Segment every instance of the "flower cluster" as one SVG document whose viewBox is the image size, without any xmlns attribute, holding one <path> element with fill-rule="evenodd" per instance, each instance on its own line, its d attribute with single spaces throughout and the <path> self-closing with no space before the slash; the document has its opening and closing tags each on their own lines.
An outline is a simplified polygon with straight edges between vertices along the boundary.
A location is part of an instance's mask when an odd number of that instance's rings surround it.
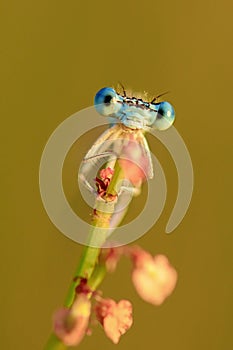
<svg viewBox="0 0 233 350">
<path fill-rule="evenodd" d="M 132 309 L 132 305 L 130 301 L 126 300 L 121 300 L 117 302 L 112 299 L 100 297 L 100 292 L 92 291 L 88 284 L 88 280 L 82 279 L 76 289 L 76 298 L 71 308 L 63 308 L 57 311 L 54 317 L 54 331 L 57 336 L 65 345 L 70 346 L 77 345 L 89 331 L 91 316 L 95 318 L 102 326 L 107 337 L 115 344 L 119 343 L 120 337 L 133 325 Z M 118 261 L 122 255 L 127 256 L 132 261 L 132 281 L 139 296 L 145 301 L 154 305 L 159 305 L 171 294 L 175 287 L 177 279 L 177 272 L 170 264 L 167 258 L 163 255 L 159 255 L 153 256 L 139 247 L 135 246 L 131 247 L 126 246 L 118 248 L 110 248 L 102 249 L 99 258 L 100 264 L 105 267 L 107 272 L 112 272 L 116 269 Z M 94 302 L 92 307 L 91 301 Z"/>
</svg>

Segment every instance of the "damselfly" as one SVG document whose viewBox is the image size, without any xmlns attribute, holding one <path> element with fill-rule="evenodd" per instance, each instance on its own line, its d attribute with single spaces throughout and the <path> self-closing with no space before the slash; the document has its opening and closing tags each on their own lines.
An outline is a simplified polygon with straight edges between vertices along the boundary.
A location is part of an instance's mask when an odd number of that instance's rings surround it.
<svg viewBox="0 0 233 350">
<path fill-rule="evenodd" d="M 97 112 L 103 116 L 110 117 L 113 122 L 112 126 L 100 136 L 90 149 L 84 158 L 79 173 L 79 178 L 86 186 L 90 191 L 95 192 L 94 174 L 90 175 L 98 160 L 106 162 L 113 162 L 117 159 L 123 156 L 132 157 L 132 161 L 137 162 L 139 158 L 145 160 L 138 165 L 143 167 L 148 178 L 153 178 L 153 167 L 149 148 L 144 133 L 152 128 L 159 130 L 166 130 L 173 124 L 175 117 L 174 109 L 170 103 L 164 101 L 158 103 L 158 96 L 153 99 L 149 102 L 144 101 L 140 98 L 132 97 L 128 97 L 124 89 L 122 95 L 116 92 L 113 88 L 106 87 L 97 92 L 94 102 Z M 128 190 L 127 186 L 122 186 L 121 190 L 123 189 Z M 127 152 L 127 148 L 130 144 L 130 152 Z"/>
</svg>

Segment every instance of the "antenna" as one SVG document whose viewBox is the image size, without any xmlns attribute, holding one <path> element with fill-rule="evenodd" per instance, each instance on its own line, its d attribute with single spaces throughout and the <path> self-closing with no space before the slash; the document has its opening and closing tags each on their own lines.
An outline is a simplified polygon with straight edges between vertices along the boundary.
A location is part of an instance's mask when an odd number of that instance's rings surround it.
<svg viewBox="0 0 233 350">
<path fill-rule="evenodd" d="M 122 83 L 120 82 L 117 83 L 121 86 L 121 87 L 123 91 L 124 97 L 128 96 L 126 95 L 126 91 Z"/>
<path fill-rule="evenodd" d="M 160 94 L 153 98 L 151 102 L 149 103 L 152 103 L 159 99 L 160 97 L 166 95 L 164 94 L 170 93 L 170 91 L 166 91 L 166 92 Z"/>
</svg>

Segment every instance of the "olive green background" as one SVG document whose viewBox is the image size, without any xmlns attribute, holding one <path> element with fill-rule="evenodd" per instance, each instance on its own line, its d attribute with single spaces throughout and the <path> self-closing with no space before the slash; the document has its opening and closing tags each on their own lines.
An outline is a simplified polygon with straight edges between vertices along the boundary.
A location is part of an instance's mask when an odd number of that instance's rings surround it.
<svg viewBox="0 0 233 350">
<path fill-rule="evenodd" d="M 42 349 L 50 331 L 52 313 L 62 303 L 83 247 L 69 240 L 57 230 L 50 221 L 41 202 L 38 181 L 38 169 L 41 155 L 46 142 L 52 132 L 62 121 L 75 112 L 92 104 L 95 93 L 102 87 L 116 85 L 119 80 L 128 88 L 155 94 L 170 90 L 166 97 L 176 108 L 176 127 L 186 143 L 192 159 L 195 176 L 195 187 L 190 207 L 183 221 L 172 234 L 166 235 L 164 230 L 175 201 L 177 190 L 177 173 L 172 159 L 161 144 L 148 137 L 152 149 L 162 164 L 168 183 L 168 195 L 165 208 L 159 220 L 151 230 L 137 242 L 151 253 L 165 253 L 179 272 L 179 281 L 174 293 L 161 307 L 154 307 L 142 301 L 136 294 L 130 280 L 130 265 L 125 259 L 114 274 L 107 277 L 102 286 L 105 296 L 117 299 L 126 298 L 132 300 L 134 307 L 134 326 L 120 341 L 118 349 L 141 349 L 147 347 L 163 350 L 174 349 L 187 350 L 229 350 L 232 346 L 232 209 L 232 89 L 233 82 L 232 11 L 232 1 L 170 1 L 73 1 L 15 1 L 1 1 L 1 42 L 0 48 L 1 62 L 1 186 L 1 225 L 0 348 L 8 350 Z M 107 339 L 100 327 L 95 327 L 92 337 L 86 337 L 80 345 L 79 349 L 116 349 L 114 345 Z M 70 194 L 74 184 L 75 168 L 71 159 L 66 164 L 64 179 L 66 189 Z M 80 158 L 102 130 L 94 130 L 76 152 Z M 81 215 L 90 215 L 88 211 Z"/>
</svg>

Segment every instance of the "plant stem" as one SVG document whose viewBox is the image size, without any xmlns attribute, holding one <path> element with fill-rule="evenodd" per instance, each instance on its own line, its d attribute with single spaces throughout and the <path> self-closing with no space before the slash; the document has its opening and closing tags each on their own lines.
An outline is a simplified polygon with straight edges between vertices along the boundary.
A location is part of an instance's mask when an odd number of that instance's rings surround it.
<svg viewBox="0 0 233 350">
<path fill-rule="evenodd" d="M 85 246 L 81 259 L 75 272 L 75 276 L 70 285 L 64 305 L 69 308 L 71 308 L 75 299 L 76 294 L 75 289 L 79 284 L 81 278 L 85 278 L 92 291 L 96 290 L 96 289 L 102 281 L 106 273 L 106 267 L 102 264 L 98 264 L 98 259 L 101 248 L 100 248 L 105 242 L 111 218 L 114 211 L 114 202 L 112 206 L 112 212 L 107 212 L 104 208 L 108 203 L 107 199 L 115 196 L 116 192 L 115 188 L 119 180 L 122 180 L 123 174 L 118 162 L 116 162 L 114 169 L 114 173 L 106 192 L 106 203 L 103 201 L 96 201 L 96 206 L 94 211 L 91 230 L 89 236 L 89 245 Z M 51 334 L 50 338 L 45 346 L 44 350 L 64 350 L 68 348 L 61 340 L 57 338 L 55 334 Z M 105 233 L 105 229 L 107 229 Z"/>
</svg>

